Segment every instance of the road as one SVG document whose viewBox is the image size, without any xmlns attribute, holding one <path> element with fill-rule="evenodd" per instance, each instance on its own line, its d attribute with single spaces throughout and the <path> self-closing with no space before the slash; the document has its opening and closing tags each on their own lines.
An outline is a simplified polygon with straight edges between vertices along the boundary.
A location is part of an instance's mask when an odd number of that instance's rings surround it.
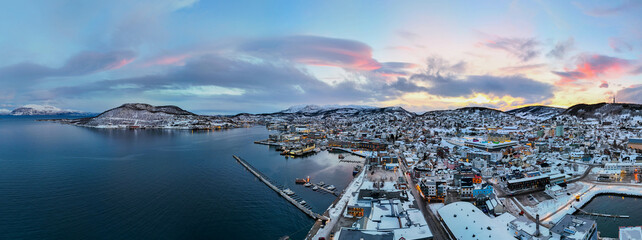
<svg viewBox="0 0 642 240">
<path fill-rule="evenodd" d="M 435 214 L 430 210 L 428 205 L 418 192 L 416 188 L 416 184 L 412 178 L 410 177 L 405 164 L 406 164 L 404 160 L 402 160 L 402 164 L 400 166 L 402 172 L 416 201 L 418 206 L 424 217 L 433 235 L 433 239 L 442 239 L 447 240 L 451 239 L 449 235 Z"/>
</svg>

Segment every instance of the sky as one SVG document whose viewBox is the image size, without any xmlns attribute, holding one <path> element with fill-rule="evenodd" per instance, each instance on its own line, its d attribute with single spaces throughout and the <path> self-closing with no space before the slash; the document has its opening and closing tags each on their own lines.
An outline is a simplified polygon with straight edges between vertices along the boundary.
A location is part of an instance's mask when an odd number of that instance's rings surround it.
<svg viewBox="0 0 642 240">
<path fill-rule="evenodd" d="M 139 102 L 155 105 L 175 105 L 196 113 L 209 114 L 258 113 L 279 111 L 293 105 L 338 105 L 400 106 L 415 112 L 471 106 L 481 106 L 506 110 L 529 105 L 571 106 L 578 103 L 617 102 L 642 103 L 642 1 L 277 1 L 120 0 L 104 1 L 25 0 L 5 2 L 0 10 L 0 109 L 10 109 L 29 104 L 51 105 L 61 108 L 92 112 L 100 112 L 126 103 Z"/>
</svg>

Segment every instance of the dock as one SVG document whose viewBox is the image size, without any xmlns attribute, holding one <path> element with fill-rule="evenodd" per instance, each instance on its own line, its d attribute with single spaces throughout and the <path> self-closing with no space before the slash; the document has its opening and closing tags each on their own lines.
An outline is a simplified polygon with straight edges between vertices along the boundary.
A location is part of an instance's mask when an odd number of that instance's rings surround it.
<svg viewBox="0 0 642 240">
<path fill-rule="evenodd" d="M 333 194 L 333 195 L 338 197 L 339 195 L 339 194 L 332 190 L 327 189 L 325 188 L 321 185 L 316 184 L 312 184 L 313 188 L 314 186 L 318 187 L 318 190 L 321 190 L 331 194 Z"/>
<path fill-rule="evenodd" d="M 255 144 L 259 144 L 273 146 L 282 146 L 282 144 L 278 142 L 274 142 L 267 140 L 260 140 L 258 141 L 254 141 Z"/>
<path fill-rule="evenodd" d="M 266 176 L 261 173 L 244 160 L 240 158 L 233 154 L 233 158 L 243 166 L 250 172 L 261 181 L 285 199 L 303 212 L 307 215 L 316 220 L 321 220 L 325 221 L 330 220 L 326 217 L 312 211 L 300 203 L 290 196 L 286 194 L 283 190 L 279 188 L 268 180 Z"/>
<path fill-rule="evenodd" d="M 589 215 L 605 217 L 622 218 L 629 218 L 629 216 L 627 215 L 618 215 L 608 214 L 594 213 L 588 212 L 574 206 L 573 206 L 575 209 L 584 214 Z"/>
<path fill-rule="evenodd" d="M 361 164 L 365 162 L 361 161 L 355 160 L 349 160 L 341 159 L 340 162 L 355 163 L 361 163 Z"/>
</svg>

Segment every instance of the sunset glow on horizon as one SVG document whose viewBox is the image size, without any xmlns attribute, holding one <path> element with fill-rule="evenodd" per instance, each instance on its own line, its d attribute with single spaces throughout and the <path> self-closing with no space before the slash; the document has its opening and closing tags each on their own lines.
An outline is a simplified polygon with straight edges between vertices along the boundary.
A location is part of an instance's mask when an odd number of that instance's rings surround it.
<svg viewBox="0 0 642 240">
<path fill-rule="evenodd" d="M 489 107 L 504 110 L 531 105 L 546 105 L 566 107 L 576 104 L 610 101 L 615 97 L 618 102 L 642 103 L 642 1 L 516 1 L 486 2 L 475 5 L 465 1 L 444 2 L 332 1 L 206 1 L 190 0 L 75 2 L 54 0 L 35 3 L 27 1 L 10 2 L 0 13 L 0 110 L 30 104 L 45 104 L 67 109 L 98 112 L 129 102 L 141 102 L 157 105 L 176 105 L 191 111 L 208 114 L 255 113 L 279 111 L 293 105 L 309 104 L 326 105 L 331 104 L 385 106 L 398 106 L 417 112 L 473 106 Z"/>
</svg>

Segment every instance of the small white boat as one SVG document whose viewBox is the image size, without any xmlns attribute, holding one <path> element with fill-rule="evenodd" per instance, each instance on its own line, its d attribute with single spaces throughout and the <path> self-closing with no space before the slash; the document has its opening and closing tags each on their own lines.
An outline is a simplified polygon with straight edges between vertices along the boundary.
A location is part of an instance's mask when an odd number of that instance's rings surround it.
<svg viewBox="0 0 642 240">
<path fill-rule="evenodd" d="M 316 190 L 315 191 L 319 189 L 319 187 L 318 186 L 314 186 L 312 189 L 312 190 Z"/>
<path fill-rule="evenodd" d="M 307 181 L 304 185 L 305 187 L 309 187 L 313 185 L 312 184 L 308 182 Z"/>
<path fill-rule="evenodd" d="M 305 205 L 307 202 L 304 200 L 303 200 L 299 202 L 301 205 Z"/>
<path fill-rule="evenodd" d="M 287 188 L 283 190 L 284 193 L 288 195 L 292 195 L 295 193 L 293 191 L 288 188 Z"/>
<path fill-rule="evenodd" d="M 320 181 L 318 185 L 322 186 L 326 184 L 322 181 L 321 182 Z"/>
<path fill-rule="evenodd" d="M 325 189 L 332 190 L 336 189 L 334 185 L 331 185 L 329 186 Z"/>
</svg>

